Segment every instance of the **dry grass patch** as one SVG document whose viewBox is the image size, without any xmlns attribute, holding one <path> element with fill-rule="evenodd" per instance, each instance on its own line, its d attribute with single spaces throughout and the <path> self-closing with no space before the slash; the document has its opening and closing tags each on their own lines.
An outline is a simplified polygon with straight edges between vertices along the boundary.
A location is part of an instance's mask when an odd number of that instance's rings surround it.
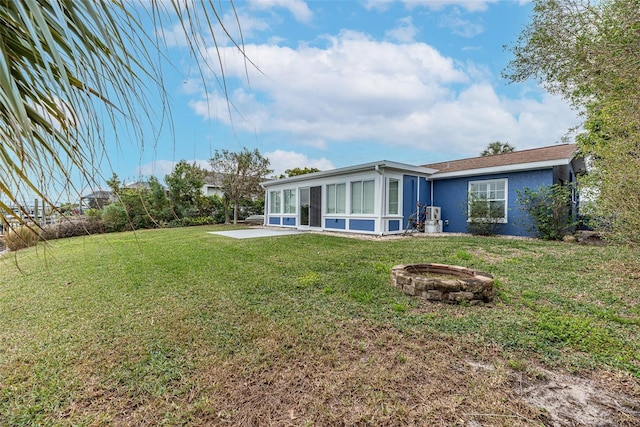
<svg viewBox="0 0 640 427">
<path fill-rule="evenodd" d="M 215 408 L 207 422 L 247 426 L 258 425 L 464 425 L 473 420 L 481 421 L 483 426 L 539 425 L 543 412 L 519 399 L 509 387 L 509 371 L 501 368 L 487 370 L 479 369 L 467 361 L 480 359 L 491 366 L 504 366 L 494 348 L 463 348 L 455 340 L 433 336 L 407 335 L 388 327 L 373 327 L 362 321 L 355 320 L 339 327 L 319 348 L 291 347 L 291 343 L 273 336 L 263 342 L 267 363 L 255 365 L 241 359 L 210 365 L 205 375 L 209 384 L 203 384 L 198 398 L 208 401 Z"/>
</svg>

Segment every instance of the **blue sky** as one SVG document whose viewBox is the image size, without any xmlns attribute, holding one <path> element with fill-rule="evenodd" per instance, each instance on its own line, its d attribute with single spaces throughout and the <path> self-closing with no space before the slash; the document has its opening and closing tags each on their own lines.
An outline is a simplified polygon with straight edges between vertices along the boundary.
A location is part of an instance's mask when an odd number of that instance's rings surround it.
<svg viewBox="0 0 640 427">
<path fill-rule="evenodd" d="M 178 160 L 197 161 L 204 166 L 216 149 L 258 148 L 271 162 L 275 175 L 293 167 L 316 167 L 323 170 L 379 160 L 421 164 L 478 155 L 490 142 L 501 140 L 523 150 L 558 143 L 579 120 L 566 102 L 539 89 L 534 82 L 512 85 L 499 76 L 511 57 L 502 47 L 515 42 L 521 29 L 529 20 L 532 5 L 527 1 L 455 0 L 429 1 L 338 1 L 254 0 L 235 3 L 248 56 L 259 69 L 246 64 L 231 45 L 219 46 L 228 85 L 231 111 L 212 73 L 200 75 L 190 56 L 177 22 L 164 22 L 161 28 L 154 28 L 165 35 L 173 68 L 165 67 L 163 76 L 170 101 L 174 131 L 161 133 L 157 141 L 144 141 L 143 152 L 135 142 L 110 151 L 111 168 L 127 182 L 153 174 L 162 179 Z M 220 10 L 233 33 L 233 15 L 229 3 L 221 2 Z M 207 52 L 213 65 L 217 63 L 217 54 L 210 40 Z"/>
</svg>

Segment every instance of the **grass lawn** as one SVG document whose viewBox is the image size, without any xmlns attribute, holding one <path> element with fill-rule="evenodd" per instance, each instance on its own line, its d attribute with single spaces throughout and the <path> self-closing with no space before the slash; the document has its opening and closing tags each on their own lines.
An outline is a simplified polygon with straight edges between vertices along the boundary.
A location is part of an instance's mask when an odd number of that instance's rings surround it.
<svg viewBox="0 0 640 427">
<path fill-rule="evenodd" d="M 550 372 L 570 374 L 626 396 L 625 410 L 612 413 L 614 425 L 640 425 L 633 413 L 640 398 L 640 258 L 636 249 L 617 246 L 592 246 L 502 238 L 452 237 L 364 240 L 317 234 L 238 240 L 205 233 L 223 226 L 144 231 L 68 239 L 0 257 L 0 425 L 425 425 L 540 426 L 550 421 L 548 411 L 525 399 L 523 389 L 549 380 Z M 496 279 L 497 299 L 490 305 L 474 306 L 434 304 L 409 297 L 389 285 L 390 268 L 397 264 L 418 262 L 455 264 L 490 272 Z"/>
</svg>

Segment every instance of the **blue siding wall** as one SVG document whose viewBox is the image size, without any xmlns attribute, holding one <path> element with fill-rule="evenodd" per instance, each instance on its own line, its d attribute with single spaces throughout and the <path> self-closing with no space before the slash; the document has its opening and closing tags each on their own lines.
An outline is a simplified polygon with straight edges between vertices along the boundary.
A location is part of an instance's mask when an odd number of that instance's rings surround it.
<svg viewBox="0 0 640 427">
<path fill-rule="evenodd" d="M 409 222 L 409 216 L 417 211 L 417 207 L 416 202 L 419 201 L 422 206 L 427 206 L 431 204 L 431 183 L 426 178 L 409 175 L 403 175 L 403 202 L 402 209 L 404 220 L 403 227 Z M 419 199 L 418 198 L 418 191 L 419 193 Z"/>
<path fill-rule="evenodd" d="M 538 170 L 503 174 L 487 175 L 468 177 L 437 180 L 433 182 L 434 188 L 434 205 L 442 207 L 442 218 L 445 222 L 443 232 L 467 232 L 467 201 L 466 196 L 468 189 L 468 182 L 489 179 L 495 179 L 508 178 L 508 223 L 500 225 L 498 230 L 499 234 L 522 236 L 534 236 L 536 233 L 526 232 L 530 221 L 526 214 L 522 212 L 517 204 L 517 191 L 527 187 L 534 188 L 553 184 L 553 169 Z"/>
<path fill-rule="evenodd" d="M 269 224 L 272 225 L 280 225 L 281 223 L 281 218 L 279 217 L 269 217 Z"/>
<path fill-rule="evenodd" d="M 402 210 L 404 219 L 402 223 L 407 224 L 409 220 L 409 216 L 416 211 L 417 189 L 417 176 L 403 175 L 403 203 Z"/>
<path fill-rule="evenodd" d="M 295 226 L 296 224 L 296 218 L 292 217 L 283 217 L 282 221 L 282 225 L 291 226 Z"/>
<path fill-rule="evenodd" d="M 375 231 L 375 220 L 352 219 L 349 219 L 349 229 L 359 231 Z"/>
<path fill-rule="evenodd" d="M 325 228 L 338 229 L 342 229 L 343 231 L 346 227 L 346 223 L 345 219 L 340 219 L 334 218 L 330 219 L 329 218 L 325 219 Z"/>
<path fill-rule="evenodd" d="M 430 194 L 430 185 L 429 180 L 428 182 L 426 178 L 422 177 L 420 179 L 419 192 L 420 190 L 420 196 L 419 201 L 420 199 L 421 206 L 427 206 L 431 205 Z"/>
<path fill-rule="evenodd" d="M 388 225 L 389 232 L 390 231 L 399 231 L 400 229 L 400 221 L 398 220 L 389 220 Z"/>
</svg>

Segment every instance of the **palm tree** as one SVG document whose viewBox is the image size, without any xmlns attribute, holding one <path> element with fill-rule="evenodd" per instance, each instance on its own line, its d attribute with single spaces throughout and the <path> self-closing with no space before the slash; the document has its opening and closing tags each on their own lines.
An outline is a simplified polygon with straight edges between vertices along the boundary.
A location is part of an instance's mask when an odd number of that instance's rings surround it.
<svg viewBox="0 0 640 427">
<path fill-rule="evenodd" d="M 143 22 L 150 22 L 160 25 L 167 19 L 177 16 L 190 43 L 191 51 L 202 66 L 213 67 L 203 61 L 205 35 L 209 34 L 216 44 L 222 38 L 213 31 L 215 25 L 244 54 L 241 32 L 237 43 L 228 32 L 212 0 L 172 0 L 169 8 L 164 0 L 153 0 L 146 6 L 137 3 L 112 0 L 83 1 L 49 0 L 0 0 L 0 165 L 0 218 L 15 216 L 12 204 L 25 211 L 22 201 L 38 199 L 51 206 L 56 202 L 52 187 L 78 194 L 79 190 L 74 184 L 78 175 L 87 183 L 93 183 L 98 166 L 107 158 L 104 129 L 113 128 L 117 135 L 124 131 L 142 141 L 142 120 L 152 119 L 155 112 L 148 101 L 150 90 L 163 92 L 161 83 L 162 37 L 146 31 Z M 224 73 L 218 63 L 219 82 L 225 94 Z M 149 79 L 158 87 L 148 87 Z"/>
<path fill-rule="evenodd" d="M 504 143 L 499 141 L 496 141 L 491 143 L 481 152 L 481 156 L 490 156 L 499 154 L 510 153 L 514 151 L 515 147 L 512 146 L 507 142 Z"/>
</svg>

